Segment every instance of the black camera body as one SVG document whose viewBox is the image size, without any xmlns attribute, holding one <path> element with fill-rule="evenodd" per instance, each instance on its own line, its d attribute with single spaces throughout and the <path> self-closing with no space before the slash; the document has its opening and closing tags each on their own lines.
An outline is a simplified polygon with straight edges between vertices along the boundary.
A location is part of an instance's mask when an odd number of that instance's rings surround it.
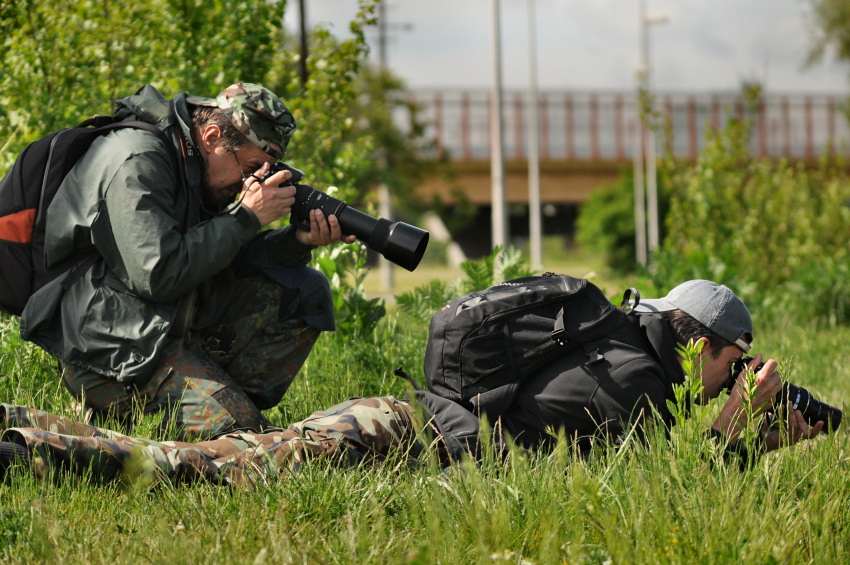
<svg viewBox="0 0 850 565">
<path fill-rule="evenodd" d="M 789 402 L 795 410 L 800 410 L 804 418 L 810 426 L 820 421 L 824 422 L 823 432 L 828 433 L 837 430 L 842 420 L 843 414 L 841 410 L 814 398 L 810 392 L 804 388 L 789 382 L 785 381 L 775 400 L 775 405 L 781 409 Z M 744 357 L 732 365 L 730 377 L 725 384 L 727 394 L 731 392 L 741 371 L 745 370 L 748 364 L 752 361 L 753 357 Z M 761 363 L 753 371 L 757 373 L 762 369 L 765 363 Z"/>
<path fill-rule="evenodd" d="M 310 231 L 309 212 L 315 209 L 321 210 L 326 217 L 332 214 L 336 216 L 345 235 L 354 235 L 371 249 L 381 254 L 387 259 L 410 271 L 417 267 L 426 249 L 429 238 L 429 232 L 402 222 L 394 222 L 381 218 L 375 218 L 356 209 L 339 200 L 309 186 L 298 183 L 304 176 L 303 172 L 282 162 L 278 162 L 271 165 L 270 169 L 260 181 L 264 181 L 279 171 L 289 171 L 293 176 L 280 186 L 294 186 L 296 190 L 295 197 L 296 201 L 291 210 L 290 223 L 305 231 Z"/>
</svg>

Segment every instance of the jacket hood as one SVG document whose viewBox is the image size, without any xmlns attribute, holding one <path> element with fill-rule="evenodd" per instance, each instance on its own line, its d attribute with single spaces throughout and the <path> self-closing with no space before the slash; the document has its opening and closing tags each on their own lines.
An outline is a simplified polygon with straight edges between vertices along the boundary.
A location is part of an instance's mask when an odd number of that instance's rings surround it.
<svg viewBox="0 0 850 565">
<path fill-rule="evenodd" d="M 662 318 L 660 314 L 654 313 L 635 313 L 634 315 L 641 332 L 645 337 L 652 348 L 650 353 L 661 366 L 667 378 L 668 393 L 672 393 L 672 385 L 684 383 L 684 373 L 676 353 L 677 345 L 667 323 Z"/>
<path fill-rule="evenodd" d="M 179 94 L 172 100 L 167 100 L 152 84 L 146 84 L 133 95 L 119 100 L 116 103 L 114 115 L 117 120 L 139 120 L 157 125 L 160 129 L 164 130 L 176 122 L 180 127 L 183 138 L 195 149 L 195 145 L 191 124 L 191 116 L 186 99 L 188 95 L 184 93 Z"/>
</svg>

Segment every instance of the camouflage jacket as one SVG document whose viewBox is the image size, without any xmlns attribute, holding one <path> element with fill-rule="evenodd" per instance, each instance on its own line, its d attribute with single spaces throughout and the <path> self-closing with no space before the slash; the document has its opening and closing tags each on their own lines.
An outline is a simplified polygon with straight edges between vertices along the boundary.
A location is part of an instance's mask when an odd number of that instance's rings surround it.
<svg viewBox="0 0 850 565">
<path fill-rule="evenodd" d="M 45 253 L 48 266 L 76 255 L 82 258 L 96 252 L 98 259 L 71 288 L 63 288 L 61 277 L 39 290 L 29 302 L 21 318 L 21 336 L 36 343 L 66 363 L 126 382 L 144 383 L 152 373 L 179 312 L 189 311 L 197 291 L 207 297 L 206 304 L 215 303 L 214 295 L 228 285 L 210 282 L 213 277 L 228 279 L 224 274 L 251 274 L 263 268 L 277 265 L 300 266 L 310 261 L 310 249 L 298 243 L 289 227 L 257 233 L 261 226 L 252 212 L 243 208 L 207 218 L 203 218 L 199 181 L 190 184 L 180 143 L 192 145 L 190 109 L 184 92 L 169 102 L 149 84 L 132 96 L 118 101 L 115 114 L 118 119 L 143 121 L 157 125 L 172 139 L 172 146 L 166 146 L 156 135 L 139 129 L 122 129 L 97 139 L 63 182 L 47 213 Z M 203 178 L 202 161 L 197 157 L 198 168 L 194 178 Z"/>
</svg>

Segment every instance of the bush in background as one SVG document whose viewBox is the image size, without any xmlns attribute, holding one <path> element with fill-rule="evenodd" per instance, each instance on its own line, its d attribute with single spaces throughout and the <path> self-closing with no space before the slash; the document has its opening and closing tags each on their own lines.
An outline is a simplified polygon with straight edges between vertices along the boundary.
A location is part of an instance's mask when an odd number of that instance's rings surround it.
<svg viewBox="0 0 850 565">
<path fill-rule="evenodd" d="M 618 181 L 603 185 L 593 191 L 586 202 L 580 207 L 576 225 L 576 242 L 581 246 L 604 258 L 605 265 L 619 274 L 633 272 L 637 269 L 635 235 L 635 215 L 633 175 L 630 171 L 624 171 Z"/>
<path fill-rule="evenodd" d="M 836 324 L 850 322 L 847 242 L 850 238 L 850 187 L 843 158 L 826 154 L 813 169 L 783 159 L 755 158 L 749 152 L 753 118 L 746 116 L 742 119 L 731 119 L 724 129 L 711 133 L 706 146 L 693 165 L 677 164 L 668 159 L 665 166 L 670 188 L 670 210 L 666 218 L 666 235 L 660 251 L 653 256 L 652 278 L 660 288 L 669 288 L 686 279 L 705 278 L 730 285 L 749 305 Z M 758 88 L 747 93 L 753 105 L 757 102 Z"/>
</svg>

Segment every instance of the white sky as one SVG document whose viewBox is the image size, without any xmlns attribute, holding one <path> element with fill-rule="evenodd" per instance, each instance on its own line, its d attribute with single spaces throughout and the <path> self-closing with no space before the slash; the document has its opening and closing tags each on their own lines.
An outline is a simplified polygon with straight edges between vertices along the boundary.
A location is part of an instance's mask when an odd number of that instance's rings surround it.
<svg viewBox="0 0 850 565">
<path fill-rule="evenodd" d="M 651 58 L 655 88 L 664 91 L 737 91 L 742 81 L 758 81 L 771 93 L 798 92 L 848 94 L 850 67 L 830 60 L 805 70 L 803 66 L 809 41 L 807 0 L 647 0 L 649 17 L 666 16 L 669 21 L 651 27 Z M 640 58 L 640 29 L 639 0 L 535 0 L 537 19 L 538 84 L 541 89 L 612 90 L 633 91 Z M 387 14 L 391 29 L 387 51 L 389 67 L 412 88 L 489 88 L 492 82 L 491 27 L 491 0 L 387 0 Z M 502 72 L 504 87 L 524 89 L 529 85 L 529 33 L 527 0 L 501 0 Z M 346 35 L 357 6 L 356 0 L 306 0 L 309 26 L 325 21 L 337 35 Z M 293 30 L 298 18 L 298 2 L 290 0 L 286 23 Z M 377 32 L 368 33 L 377 60 Z M 400 29 L 401 24 L 410 24 L 409 29 Z"/>
</svg>

